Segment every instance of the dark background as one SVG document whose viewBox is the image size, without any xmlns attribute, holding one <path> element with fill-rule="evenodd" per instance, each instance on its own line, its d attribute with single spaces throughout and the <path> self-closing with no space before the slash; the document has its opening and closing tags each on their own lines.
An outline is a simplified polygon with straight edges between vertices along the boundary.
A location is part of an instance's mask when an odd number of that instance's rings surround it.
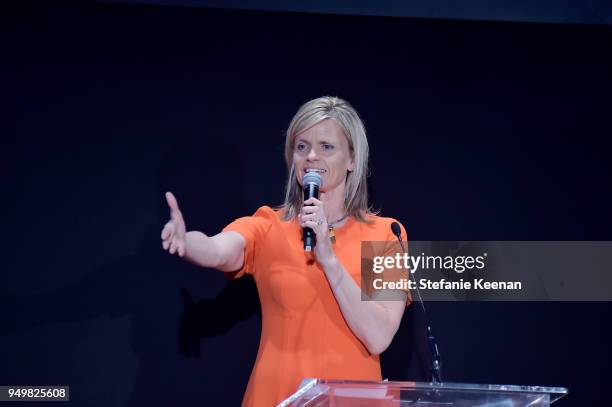
<svg viewBox="0 0 612 407">
<path fill-rule="evenodd" d="M 0 384 L 71 385 L 72 405 L 110 406 L 239 405 L 257 350 L 260 323 L 257 297 L 248 278 L 229 284 L 220 273 L 191 266 L 161 251 L 159 234 L 168 214 L 162 192 L 175 192 L 190 228 L 213 234 L 237 217 L 252 213 L 260 205 L 281 203 L 285 178 L 283 157 L 284 130 L 301 103 L 327 93 L 348 99 L 364 117 L 371 146 L 371 190 L 375 206 L 404 224 L 411 240 L 611 240 L 610 187 L 612 31 L 610 26 L 438 20 L 382 17 L 366 17 L 73 2 L 50 5 L 30 3 L 1 12 L 3 124 L 0 158 L 2 227 L 0 305 Z M 566 386 L 571 392 L 558 406 L 604 405 L 611 360 L 610 303 L 454 303 L 429 303 L 448 381 Z M 419 338 L 420 318 L 411 307 L 392 346 L 383 356 L 383 376 L 398 380 L 422 379 L 424 358 Z"/>
</svg>

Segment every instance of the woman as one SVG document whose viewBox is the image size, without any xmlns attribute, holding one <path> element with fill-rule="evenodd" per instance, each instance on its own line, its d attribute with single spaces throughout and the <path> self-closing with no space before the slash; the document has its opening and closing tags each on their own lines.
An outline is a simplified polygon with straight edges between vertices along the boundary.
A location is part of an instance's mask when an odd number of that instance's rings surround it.
<svg viewBox="0 0 612 407">
<path fill-rule="evenodd" d="M 272 406 L 283 400 L 295 391 L 302 379 L 310 377 L 337 379 L 381 380 L 379 356 L 389 345 L 399 326 L 406 303 L 406 293 L 401 297 L 402 301 L 361 301 L 361 241 L 395 241 L 390 226 L 394 220 L 377 216 L 369 210 L 366 180 L 367 173 L 368 147 L 364 126 L 357 113 L 350 104 L 340 98 L 323 97 L 308 102 L 301 107 L 291 122 L 286 135 L 285 156 L 288 168 L 288 178 L 284 205 L 275 210 L 267 206 L 260 207 L 253 216 L 237 219 L 218 234 L 210 237 L 198 231 L 187 232 L 175 197 L 169 191 L 166 196 L 172 217 L 162 230 L 163 248 L 203 267 L 214 268 L 238 277 L 246 273 L 252 274 L 256 282 L 262 307 L 262 334 L 258 354 L 242 406 Z M 304 202 L 301 182 L 308 171 L 317 171 L 323 179 L 319 199 L 312 198 Z M 308 226 L 315 232 L 317 242 L 312 253 L 303 251 L 302 229 Z"/>
</svg>

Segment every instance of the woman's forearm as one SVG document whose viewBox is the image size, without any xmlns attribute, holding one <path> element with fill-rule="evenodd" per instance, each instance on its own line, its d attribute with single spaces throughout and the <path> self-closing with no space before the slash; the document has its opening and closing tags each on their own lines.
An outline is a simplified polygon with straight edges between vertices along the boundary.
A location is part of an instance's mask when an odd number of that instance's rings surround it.
<svg viewBox="0 0 612 407">
<path fill-rule="evenodd" d="M 185 255 L 183 257 L 187 260 L 199 266 L 209 268 L 214 268 L 226 272 L 232 272 L 238 270 L 243 265 L 244 255 L 245 240 L 238 232 L 222 232 L 214 236 L 210 237 L 199 231 L 191 231 L 186 233 Z"/>
<path fill-rule="evenodd" d="M 401 314 L 399 316 L 390 309 L 376 301 L 362 301 L 360 288 L 335 256 L 331 260 L 323 265 L 325 273 L 343 315 L 350 328 L 366 347 L 371 354 L 380 354 L 388 347 L 398 328 Z"/>
<path fill-rule="evenodd" d="M 202 267 L 211 268 L 216 268 L 219 264 L 220 253 L 216 248 L 212 238 L 199 231 L 188 231 L 185 236 L 185 253 L 184 258 L 194 264 Z"/>
</svg>

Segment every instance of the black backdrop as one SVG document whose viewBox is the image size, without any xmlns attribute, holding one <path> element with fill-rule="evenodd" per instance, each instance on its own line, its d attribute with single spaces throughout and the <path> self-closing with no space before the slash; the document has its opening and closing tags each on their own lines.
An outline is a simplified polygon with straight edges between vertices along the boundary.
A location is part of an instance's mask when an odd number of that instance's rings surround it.
<svg viewBox="0 0 612 407">
<path fill-rule="evenodd" d="M 1 166 L 3 227 L 0 338 L 2 353 L 0 384 L 70 384 L 74 405 L 184 405 L 239 404 L 255 357 L 259 336 L 258 302 L 248 278 L 229 285 L 220 273 L 196 268 L 162 252 L 158 235 L 167 216 L 163 191 L 175 192 L 190 228 L 214 234 L 233 219 L 282 199 L 285 171 L 282 155 L 285 127 L 302 102 L 328 93 L 348 99 L 364 117 L 372 150 L 371 189 L 375 206 L 403 222 L 412 240 L 610 240 L 610 111 L 612 31 L 611 27 L 337 16 L 100 4 L 61 3 L 53 5 L 29 4 L 1 13 L 2 85 L 4 96 Z M 572 392 L 559 406 L 584 406 L 602 402 L 610 373 L 610 303 L 430 303 L 429 304 L 449 381 L 568 386 Z M 383 362 L 384 376 L 393 379 L 420 379 L 423 373 L 418 316 L 411 309 Z"/>
</svg>

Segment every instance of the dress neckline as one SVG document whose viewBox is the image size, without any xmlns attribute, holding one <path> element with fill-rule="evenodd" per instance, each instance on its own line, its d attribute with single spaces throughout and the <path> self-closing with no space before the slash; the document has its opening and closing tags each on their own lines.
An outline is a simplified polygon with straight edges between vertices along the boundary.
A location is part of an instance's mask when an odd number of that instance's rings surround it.
<svg viewBox="0 0 612 407">
<path fill-rule="evenodd" d="M 341 226 L 334 226 L 333 228 L 336 233 L 341 232 L 345 229 L 349 227 L 352 223 L 354 221 L 353 217 L 349 215 Z"/>
</svg>

